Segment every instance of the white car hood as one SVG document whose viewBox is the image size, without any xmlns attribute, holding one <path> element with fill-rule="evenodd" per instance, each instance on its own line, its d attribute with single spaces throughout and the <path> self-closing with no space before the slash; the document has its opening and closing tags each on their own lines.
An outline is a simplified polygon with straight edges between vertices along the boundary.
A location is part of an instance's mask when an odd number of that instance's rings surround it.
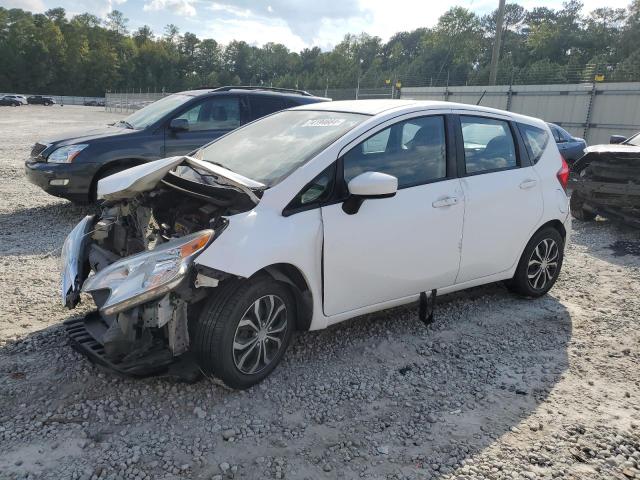
<svg viewBox="0 0 640 480">
<path fill-rule="evenodd" d="M 631 153 L 640 152 L 640 147 L 632 145 L 626 144 L 605 144 L 601 145 L 595 145 L 587 147 L 584 151 L 586 153 Z"/>
<path fill-rule="evenodd" d="M 166 174 L 181 163 L 185 163 L 209 171 L 222 179 L 224 183 L 237 188 L 250 197 L 253 202 L 257 204 L 259 199 L 252 189 L 265 189 L 265 185 L 214 164 L 186 156 L 174 156 L 140 165 L 117 173 L 99 180 L 97 187 L 97 199 L 112 200 L 120 200 L 132 197 L 140 193 L 154 189 Z"/>
</svg>

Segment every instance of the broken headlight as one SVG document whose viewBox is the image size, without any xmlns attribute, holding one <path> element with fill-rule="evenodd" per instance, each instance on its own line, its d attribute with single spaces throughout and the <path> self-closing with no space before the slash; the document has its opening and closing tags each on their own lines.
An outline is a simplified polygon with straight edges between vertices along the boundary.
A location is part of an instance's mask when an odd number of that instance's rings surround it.
<svg viewBox="0 0 640 480">
<path fill-rule="evenodd" d="M 209 243 L 213 237 L 213 230 L 204 230 L 193 234 L 161 244 L 156 249 L 125 258 L 113 263 L 85 281 L 82 292 L 95 293 L 106 290 L 110 291 L 106 301 L 98 306 L 108 316 L 136 306 L 163 295 L 177 286 L 184 278 L 193 260 Z"/>
</svg>

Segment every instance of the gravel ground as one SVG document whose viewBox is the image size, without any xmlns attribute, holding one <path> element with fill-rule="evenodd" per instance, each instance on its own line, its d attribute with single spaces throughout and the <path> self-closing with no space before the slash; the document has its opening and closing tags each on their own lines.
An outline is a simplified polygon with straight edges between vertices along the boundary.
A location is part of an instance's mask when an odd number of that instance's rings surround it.
<svg viewBox="0 0 640 480">
<path fill-rule="evenodd" d="M 99 370 L 69 348 L 60 322 L 71 315 L 59 305 L 57 261 L 64 236 L 88 210 L 49 196 L 25 181 L 22 164 L 33 141 L 65 131 L 106 123 L 118 117 L 93 107 L 27 107 L 0 110 L 0 413 L 0 478 L 103 479 L 239 478 L 500 479 L 640 479 L 640 357 L 637 321 L 640 310 L 640 265 L 638 233 L 603 221 L 576 225 L 559 282 L 547 297 L 535 300 L 518 299 L 496 284 L 441 298 L 434 325 L 427 328 L 418 321 L 416 307 L 401 308 L 360 318 L 321 332 L 299 333 L 278 369 L 263 384 L 244 392 L 229 391 L 209 378 L 188 386 L 166 378 L 131 380 Z"/>
</svg>

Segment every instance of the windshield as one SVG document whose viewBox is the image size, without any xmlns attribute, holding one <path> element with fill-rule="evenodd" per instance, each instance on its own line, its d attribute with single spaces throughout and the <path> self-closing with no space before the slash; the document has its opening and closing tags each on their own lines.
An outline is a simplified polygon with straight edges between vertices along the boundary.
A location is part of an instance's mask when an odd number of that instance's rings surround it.
<svg viewBox="0 0 640 480">
<path fill-rule="evenodd" d="M 293 110 L 280 112 L 262 119 L 232 132 L 198 151 L 195 157 L 221 166 L 241 175 L 262 183 L 269 187 L 276 184 L 290 173 L 305 163 L 348 131 L 366 119 L 367 115 L 337 112 Z"/>
<path fill-rule="evenodd" d="M 193 97 L 187 95 L 175 94 L 163 98 L 148 105 L 125 118 L 122 123 L 127 124 L 136 129 L 143 129 L 157 121 L 169 112 L 181 105 L 192 99 Z"/>
<path fill-rule="evenodd" d="M 634 146 L 640 146 L 640 133 L 638 133 L 624 142 L 626 144 Z"/>
</svg>

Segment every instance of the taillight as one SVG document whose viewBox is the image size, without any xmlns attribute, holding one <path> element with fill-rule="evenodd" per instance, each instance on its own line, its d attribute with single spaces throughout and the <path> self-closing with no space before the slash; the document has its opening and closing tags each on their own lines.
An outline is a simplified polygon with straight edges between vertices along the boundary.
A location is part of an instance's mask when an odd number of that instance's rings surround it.
<svg viewBox="0 0 640 480">
<path fill-rule="evenodd" d="M 561 169 L 557 173 L 557 178 L 566 194 L 566 192 L 570 173 L 569 167 L 565 159 L 561 155 L 562 164 Z"/>
</svg>

